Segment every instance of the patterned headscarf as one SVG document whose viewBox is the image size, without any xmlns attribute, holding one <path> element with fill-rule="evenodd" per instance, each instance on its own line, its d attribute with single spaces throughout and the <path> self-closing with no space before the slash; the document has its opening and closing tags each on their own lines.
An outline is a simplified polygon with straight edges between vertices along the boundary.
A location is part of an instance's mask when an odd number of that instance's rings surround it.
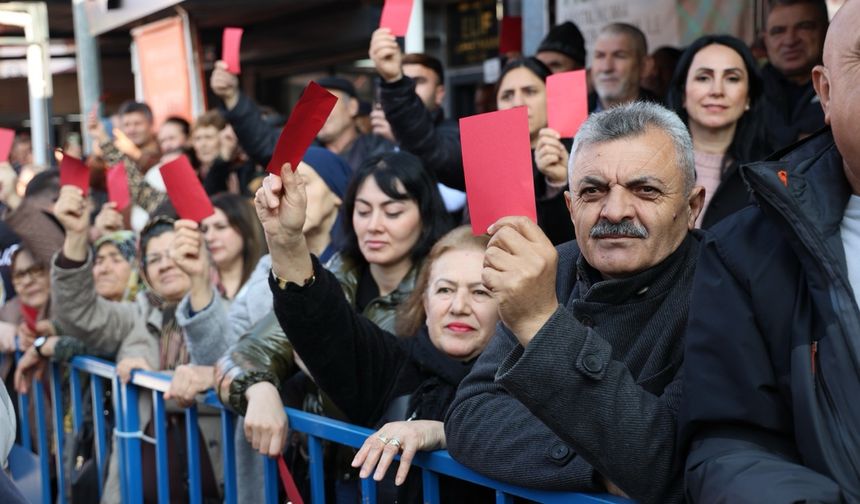
<svg viewBox="0 0 860 504">
<path fill-rule="evenodd" d="M 137 269 L 138 262 L 135 260 L 137 253 L 137 248 L 135 236 L 132 231 L 125 230 L 121 230 L 104 235 L 94 243 L 94 251 L 97 253 L 100 248 L 107 243 L 115 246 L 121 255 L 132 267 L 127 286 L 124 294 L 122 300 L 125 301 L 133 300 L 142 287 Z"/>
</svg>

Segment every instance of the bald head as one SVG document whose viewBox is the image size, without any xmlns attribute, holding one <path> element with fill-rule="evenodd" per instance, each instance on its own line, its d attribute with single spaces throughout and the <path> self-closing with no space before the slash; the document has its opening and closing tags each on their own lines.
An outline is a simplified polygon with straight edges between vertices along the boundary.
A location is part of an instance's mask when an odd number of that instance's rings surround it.
<svg viewBox="0 0 860 504">
<path fill-rule="evenodd" d="M 820 98 L 825 115 L 825 123 L 831 126 L 835 142 L 843 159 L 846 176 L 853 189 L 853 193 L 860 195 L 860 131 L 856 127 L 856 118 L 860 112 L 860 33 L 855 29 L 860 23 L 860 0 L 848 0 L 840 9 L 829 26 L 824 45 L 823 65 L 816 66 L 813 70 L 813 84 Z"/>
</svg>

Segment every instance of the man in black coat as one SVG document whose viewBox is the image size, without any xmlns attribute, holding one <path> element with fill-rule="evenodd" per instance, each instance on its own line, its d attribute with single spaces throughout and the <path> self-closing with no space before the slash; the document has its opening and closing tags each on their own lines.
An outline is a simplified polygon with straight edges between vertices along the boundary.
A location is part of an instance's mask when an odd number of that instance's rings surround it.
<svg viewBox="0 0 860 504">
<path fill-rule="evenodd" d="M 427 55 L 414 53 L 403 55 L 396 39 L 387 28 L 380 28 L 373 33 L 368 54 L 373 61 L 381 80 L 379 96 L 380 103 L 393 137 L 403 149 L 419 157 L 426 168 L 433 172 L 440 182 L 450 187 L 462 189 L 465 185 L 463 172 L 459 128 L 456 121 L 445 119 L 442 107 L 445 94 L 443 65 L 437 59 Z"/>
<path fill-rule="evenodd" d="M 687 129 L 675 114 L 654 103 L 636 102 L 591 115 L 577 134 L 571 157 L 569 192 L 565 194 L 578 239 L 555 249 L 536 225 L 523 217 L 507 217 L 490 226 L 492 237 L 485 258 L 483 280 L 498 301 L 502 325 L 461 386 L 444 422 L 449 451 L 457 460 L 486 475 L 506 482 L 545 489 L 625 494 L 643 502 L 680 502 L 682 497 L 682 463 L 675 458 L 675 420 L 681 389 L 682 337 L 700 238 L 692 229 L 703 204 L 704 189 L 696 185 L 691 141 Z"/>
<path fill-rule="evenodd" d="M 686 464 L 687 495 L 692 502 L 719 503 L 860 502 L 860 308 L 860 143 L 856 122 L 860 109 L 860 55 L 859 51 L 860 2 L 845 3 L 831 24 L 825 44 L 823 65 L 813 68 L 812 79 L 831 130 L 824 130 L 771 160 L 742 167 L 741 172 L 758 203 L 712 228 L 713 235 L 704 243 L 694 283 L 685 361 L 686 379 L 680 424 L 681 448 L 690 450 Z"/>
<path fill-rule="evenodd" d="M 828 25 L 828 13 L 825 0 L 771 0 L 763 38 L 769 61 L 762 69 L 765 93 L 762 110 L 764 124 L 767 124 L 773 145 L 778 149 L 786 147 L 803 137 L 810 135 L 824 126 L 823 112 L 811 80 L 811 70 L 817 64 L 821 63 L 823 44 Z"/>
<path fill-rule="evenodd" d="M 353 170 L 357 169 L 366 158 L 394 150 L 394 145 L 380 136 L 371 134 L 363 134 L 358 130 L 356 119 L 358 113 L 359 103 L 354 85 L 348 80 L 337 77 L 325 77 L 317 80 L 318 84 L 337 97 L 338 101 L 317 136 L 316 143 L 342 157 Z M 226 62 L 217 61 L 210 79 L 211 90 L 222 100 L 222 112 L 233 128 L 240 144 L 248 155 L 258 164 L 266 166 L 272 156 L 282 128 L 270 125 L 262 117 L 260 110 L 254 102 L 239 90 L 238 78 L 226 70 Z"/>
</svg>

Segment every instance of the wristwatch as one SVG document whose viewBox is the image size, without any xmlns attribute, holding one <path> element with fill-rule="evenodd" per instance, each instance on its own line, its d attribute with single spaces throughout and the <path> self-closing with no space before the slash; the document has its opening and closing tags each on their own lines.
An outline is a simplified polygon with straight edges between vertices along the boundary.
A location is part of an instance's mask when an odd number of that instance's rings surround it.
<svg viewBox="0 0 860 504">
<path fill-rule="evenodd" d="M 45 336 L 41 336 L 37 338 L 36 338 L 33 344 L 36 353 L 41 357 L 47 357 L 41 353 L 41 348 L 47 341 L 47 337 Z"/>
</svg>

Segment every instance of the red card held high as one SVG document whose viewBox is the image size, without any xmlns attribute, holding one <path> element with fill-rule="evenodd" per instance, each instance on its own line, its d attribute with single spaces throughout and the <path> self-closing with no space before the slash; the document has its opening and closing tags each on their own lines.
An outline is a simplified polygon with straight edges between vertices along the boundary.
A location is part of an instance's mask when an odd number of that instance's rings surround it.
<svg viewBox="0 0 860 504">
<path fill-rule="evenodd" d="M 12 146 L 15 136 L 15 131 L 10 129 L 0 128 L 0 162 L 4 162 L 8 161 Z"/>
<path fill-rule="evenodd" d="M 517 107 L 507 110 L 481 114 L 460 119 L 460 132 L 467 197 L 473 232 L 475 235 L 486 233 L 488 227 L 501 217 L 510 216 L 526 216 L 536 222 L 536 210 L 527 108 Z"/>
<path fill-rule="evenodd" d="M 499 54 L 518 53 L 522 53 L 522 18 L 519 16 L 506 16 L 502 18 L 500 25 L 499 46 Z"/>
<path fill-rule="evenodd" d="M 574 137 L 582 123 L 586 120 L 588 113 L 586 78 L 585 69 L 550 75 L 547 79 L 547 113 L 548 127 L 558 131 L 563 138 L 570 138 Z"/>
<path fill-rule="evenodd" d="M 227 71 L 236 75 L 240 74 L 240 51 L 241 39 L 243 32 L 242 28 L 229 27 L 224 29 L 222 39 L 222 59 L 227 65 Z"/>
<path fill-rule="evenodd" d="M 407 33 L 413 5 L 413 0 L 385 0 L 379 26 L 381 28 L 389 28 L 394 36 L 399 37 L 404 37 Z"/>
<path fill-rule="evenodd" d="M 298 164 L 302 159 L 309 146 L 321 129 L 337 102 L 337 97 L 314 82 L 310 82 L 303 92 L 298 102 L 295 106 L 279 137 L 276 147 L 267 167 L 267 171 L 279 176 L 284 163 L 290 162 L 293 172 L 297 169 Z"/>
<path fill-rule="evenodd" d="M 106 177 L 108 200 L 115 203 L 117 211 L 122 211 L 130 204 L 130 195 L 124 163 L 119 162 L 107 171 Z"/>
<path fill-rule="evenodd" d="M 199 222 L 214 213 L 214 208 L 199 179 L 186 156 L 183 155 L 161 166 L 160 171 L 170 200 L 180 218 Z"/>
<path fill-rule="evenodd" d="M 67 154 L 63 153 L 59 168 L 60 172 L 60 182 L 61 186 L 72 185 L 80 188 L 86 196 L 88 192 L 90 175 L 88 166 L 81 160 Z"/>
</svg>

